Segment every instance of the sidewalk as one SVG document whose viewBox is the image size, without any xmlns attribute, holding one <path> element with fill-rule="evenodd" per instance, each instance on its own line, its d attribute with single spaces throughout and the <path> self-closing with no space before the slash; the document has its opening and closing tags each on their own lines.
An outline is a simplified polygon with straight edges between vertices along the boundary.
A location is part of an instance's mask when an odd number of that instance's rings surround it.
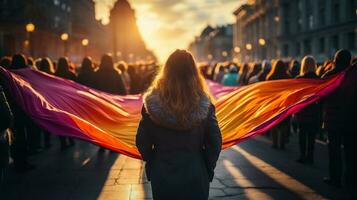
<svg viewBox="0 0 357 200">
<path fill-rule="evenodd" d="M 144 174 L 142 161 L 133 159 L 125 156 L 106 152 L 102 154 L 97 152 L 98 147 L 78 141 L 76 147 L 65 152 L 60 152 L 57 146 L 48 151 L 33 157 L 30 161 L 37 164 L 37 169 L 25 174 L 17 174 L 10 170 L 8 184 L 6 189 L 0 196 L 2 200 L 5 194 L 4 200 L 21 199 L 30 199 L 39 200 L 46 199 L 57 200 L 101 199 L 105 200 L 118 199 L 152 199 L 151 188 Z M 343 189 L 335 189 L 324 184 L 321 179 L 327 175 L 327 152 L 325 144 L 317 144 L 315 165 L 311 166 L 302 165 L 295 162 L 297 155 L 297 142 L 293 139 L 285 151 L 274 150 L 270 146 L 270 141 L 263 136 L 258 136 L 222 152 L 218 163 L 214 180 L 211 184 L 210 199 L 256 199 L 260 200 L 279 199 L 285 200 L 302 199 L 349 199 L 348 192 Z M 58 142 L 54 139 L 53 143 Z"/>
</svg>

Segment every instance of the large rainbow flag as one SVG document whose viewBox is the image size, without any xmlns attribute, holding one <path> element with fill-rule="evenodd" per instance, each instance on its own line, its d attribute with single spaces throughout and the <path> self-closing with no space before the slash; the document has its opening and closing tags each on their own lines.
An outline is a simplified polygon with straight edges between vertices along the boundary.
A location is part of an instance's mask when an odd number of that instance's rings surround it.
<svg viewBox="0 0 357 200">
<path fill-rule="evenodd" d="M 0 75 L 19 106 L 42 128 L 56 135 L 73 137 L 93 143 L 131 157 L 140 159 L 140 155 L 135 145 L 135 138 L 138 124 L 141 117 L 140 113 L 142 105 L 142 99 L 140 95 L 117 96 L 97 91 L 74 82 L 29 69 L 24 69 L 8 71 L 0 67 Z M 241 87 L 225 87 L 212 82 L 207 82 L 212 94 L 215 98 L 216 113 L 221 130 L 223 141 L 222 148 L 227 148 L 255 135 L 265 132 L 293 113 L 297 112 L 302 108 L 329 94 L 339 86 L 344 78 L 345 71 L 335 76 L 325 80 L 300 79 L 278 80 L 258 83 Z"/>
</svg>

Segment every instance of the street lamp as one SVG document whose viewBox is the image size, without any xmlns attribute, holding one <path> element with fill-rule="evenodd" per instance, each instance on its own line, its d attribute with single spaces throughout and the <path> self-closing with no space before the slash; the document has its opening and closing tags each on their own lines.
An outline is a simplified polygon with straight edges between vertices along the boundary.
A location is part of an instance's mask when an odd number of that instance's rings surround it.
<svg viewBox="0 0 357 200">
<path fill-rule="evenodd" d="M 28 23 L 28 25 L 27 23 L 25 27 L 27 32 L 31 33 L 35 31 L 35 25 L 32 23 Z"/>
<path fill-rule="evenodd" d="M 34 24 L 30 22 L 31 23 L 26 24 L 25 28 L 27 33 L 27 41 L 29 42 L 26 42 L 28 47 L 29 47 L 30 53 L 29 51 L 31 57 L 32 56 L 34 55 L 34 50 L 33 46 L 34 47 L 32 39 L 32 34 L 35 30 L 36 28 Z"/>
<path fill-rule="evenodd" d="M 265 39 L 261 38 L 260 37 L 259 41 L 258 41 L 261 46 L 264 46 L 266 43 Z"/>
<path fill-rule="evenodd" d="M 228 52 L 226 51 L 222 51 L 222 53 L 221 53 L 223 57 L 227 57 L 228 56 Z"/>
<path fill-rule="evenodd" d="M 84 47 L 88 46 L 89 42 L 89 40 L 87 39 L 83 39 L 82 42 L 81 42 Z"/>
<path fill-rule="evenodd" d="M 85 38 L 83 39 L 82 39 L 81 43 L 83 47 L 84 51 L 84 54 L 87 55 L 87 47 L 89 44 L 89 40 Z"/>
<path fill-rule="evenodd" d="M 240 53 L 241 50 L 240 47 L 235 47 L 234 50 L 235 53 Z"/>
<path fill-rule="evenodd" d="M 68 47 L 68 43 L 67 42 L 69 38 L 69 37 L 68 33 L 62 33 L 60 37 L 60 38 L 64 43 L 64 56 L 67 56 Z"/>
<path fill-rule="evenodd" d="M 252 44 L 248 43 L 246 45 L 246 49 L 250 51 L 251 49 L 252 51 Z"/>
</svg>

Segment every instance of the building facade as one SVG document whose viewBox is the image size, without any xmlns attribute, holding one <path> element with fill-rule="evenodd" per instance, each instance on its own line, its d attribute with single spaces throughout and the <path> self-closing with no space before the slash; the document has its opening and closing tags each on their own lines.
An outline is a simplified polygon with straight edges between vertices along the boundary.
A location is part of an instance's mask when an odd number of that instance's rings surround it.
<svg viewBox="0 0 357 200">
<path fill-rule="evenodd" d="M 66 54 L 75 62 L 79 62 L 84 55 L 89 54 L 95 57 L 99 50 L 104 51 L 103 45 L 106 42 L 98 40 L 104 38 L 107 32 L 105 27 L 95 20 L 94 5 L 93 0 L 0 0 L 0 56 L 10 56 L 16 53 L 23 53 L 35 57 L 48 57 L 55 59 Z M 65 41 L 60 38 L 63 33 L 68 34 L 68 39 Z M 89 42 L 87 46 L 83 48 L 82 39 L 87 39 Z M 32 31 L 26 29 L 27 24 L 33 24 Z"/>
<path fill-rule="evenodd" d="M 147 49 L 143 39 L 142 38 L 136 23 L 135 11 L 127 0 L 117 0 L 117 1 L 111 11 L 110 18 L 110 25 L 112 37 L 112 50 L 114 57 L 118 60 L 123 60 L 127 62 L 133 62 L 145 60 L 156 60 L 155 56 L 151 51 Z"/>
<path fill-rule="evenodd" d="M 300 59 L 307 54 L 315 56 L 319 62 L 331 57 L 337 49 L 345 48 L 351 50 L 353 54 L 357 54 L 357 0 L 255 0 L 241 6 L 234 12 L 236 19 L 234 26 L 234 38 L 233 42 L 234 48 L 234 54 L 237 59 L 244 62 L 260 61 L 266 59 L 282 58 L 289 59 L 293 58 Z"/>
<path fill-rule="evenodd" d="M 207 61 L 207 60 L 214 61 L 227 61 L 232 59 L 232 50 L 233 44 L 232 46 L 233 34 L 233 25 L 227 25 L 225 26 L 219 26 L 215 28 L 208 26 L 204 29 L 198 37 L 196 37 L 194 41 L 190 44 L 188 49 L 194 55 L 196 60 L 200 62 Z"/>
</svg>

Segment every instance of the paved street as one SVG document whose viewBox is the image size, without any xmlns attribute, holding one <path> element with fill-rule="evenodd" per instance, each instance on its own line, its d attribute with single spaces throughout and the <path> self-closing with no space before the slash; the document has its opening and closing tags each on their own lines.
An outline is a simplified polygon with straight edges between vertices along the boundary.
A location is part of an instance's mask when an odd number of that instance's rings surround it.
<svg viewBox="0 0 357 200">
<path fill-rule="evenodd" d="M 37 200 L 48 199 L 55 200 L 102 199 L 106 200 L 117 199 L 152 199 L 150 185 L 145 176 L 142 162 L 128 157 L 107 152 L 101 154 L 97 152 L 98 147 L 82 142 L 78 142 L 75 148 L 62 153 L 56 145 L 50 150 L 32 157 L 31 161 L 37 164 L 37 169 L 22 175 L 9 171 L 9 179 L 6 189 L 0 194 L 1 199 L 32 199 Z M 301 199 L 349 199 L 349 192 L 343 189 L 335 189 L 324 184 L 321 179 L 327 174 L 327 152 L 326 145 L 318 143 L 316 149 L 316 160 L 314 166 L 305 166 L 295 162 L 297 155 L 297 142 L 293 139 L 285 151 L 274 150 L 270 146 L 270 141 L 262 135 L 227 150 L 221 154 L 217 168 L 215 178 L 211 185 L 210 199 L 282 199 L 286 200 Z"/>
</svg>

